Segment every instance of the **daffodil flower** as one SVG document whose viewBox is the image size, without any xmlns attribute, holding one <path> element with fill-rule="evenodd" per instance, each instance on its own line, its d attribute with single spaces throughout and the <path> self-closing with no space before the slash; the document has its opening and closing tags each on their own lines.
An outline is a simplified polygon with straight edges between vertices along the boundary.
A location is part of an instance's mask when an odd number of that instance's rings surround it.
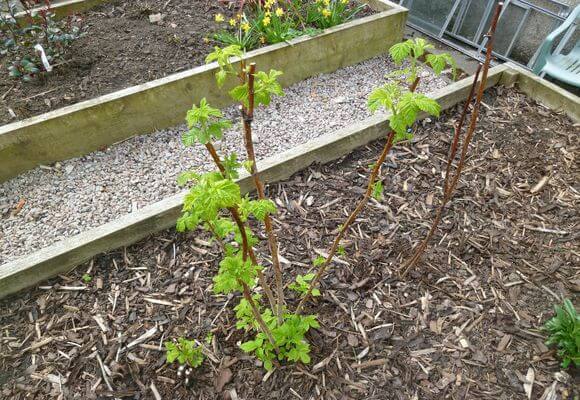
<svg viewBox="0 0 580 400">
<path fill-rule="evenodd" d="M 229 21 L 229 25 L 233 27 L 236 26 L 237 22 L 235 19 L 231 18 Z"/>
<path fill-rule="evenodd" d="M 281 17 L 283 14 L 284 16 L 284 10 L 281 8 L 277 8 L 275 12 L 276 16 Z"/>
<path fill-rule="evenodd" d="M 246 34 L 250 29 L 251 27 L 249 23 L 248 22 L 244 22 L 246 23 L 241 24 L 241 28 Z"/>
<path fill-rule="evenodd" d="M 323 0 L 323 4 L 328 7 L 330 4 L 330 0 Z"/>
<path fill-rule="evenodd" d="M 263 26 L 265 27 L 269 25 L 271 21 L 271 20 L 269 16 L 265 16 L 263 19 Z"/>
<path fill-rule="evenodd" d="M 216 22 L 223 22 L 225 19 L 223 15 L 218 13 L 219 14 L 216 14 L 214 18 Z"/>
<path fill-rule="evenodd" d="M 331 15 L 331 11 L 330 10 L 325 8 L 325 9 L 322 10 L 322 15 L 325 17 L 329 17 Z"/>
</svg>

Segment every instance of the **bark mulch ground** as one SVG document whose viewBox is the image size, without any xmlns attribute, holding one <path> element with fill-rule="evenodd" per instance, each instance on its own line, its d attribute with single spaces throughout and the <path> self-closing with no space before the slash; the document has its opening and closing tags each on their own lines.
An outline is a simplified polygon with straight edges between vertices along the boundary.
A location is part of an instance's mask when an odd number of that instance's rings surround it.
<svg viewBox="0 0 580 400">
<path fill-rule="evenodd" d="M 313 364 L 284 366 L 268 375 L 236 346 L 245 336 L 237 330 L 231 308 L 238 299 L 214 296 L 209 287 L 220 257 L 218 248 L 201 232 L 180 236 L 170 229 L 133 246 L 106 254 L 43 286 L 0 302 L 0 397 L 4 399 L 39 399 L 154 398 L 154 390 L 167 399 L 525 399 L 524 384 L 532 385 L 532 399 L 573 399 L 579 385 L 578 370 L 561 371 L 554 350 L 546 348 L 542 325 L 552 315 L 552 306 L 566 296 L 577 304 L 580 283 L 578 163 L 578 129 L 570 120 L 533 102 L 514 90 L 502 90 L 486 98 L 481 121 L 459 189 L 422 263 L 402 281 L 395 273 L 414 245 L 425 234 L 441 195 L 442 176 L 454 113 L 424 124 L 413 143 L 396 147 L 381 175 L 386 189 L 383 201 L 373 201 L 358 219 L 345 243 L 347 254 L 339 258 L 322 284 L 323 297 L 307 311 L 319 314 L 322 327 L 311 334 Z M 275 221 L 280 236 L 287 283 L 293 274 L 306 272 L 313 258 L 326 250 L 338 226 L 360 197 L 371 164 L 382 146 L 380 140 L 332 164 L 312 167 L 268 189 L 280 208 Z M 187 389 L 177 377 L 175 365 L 166 365 L 161 343 L 181 335 L 203 341 L 211 331 L 213 338 L 207 348 L 208 358 L 194 374 L 195 382 Z M 80 278 L 86 273 L 94 278 L 88 285 Z"/>
</svg>

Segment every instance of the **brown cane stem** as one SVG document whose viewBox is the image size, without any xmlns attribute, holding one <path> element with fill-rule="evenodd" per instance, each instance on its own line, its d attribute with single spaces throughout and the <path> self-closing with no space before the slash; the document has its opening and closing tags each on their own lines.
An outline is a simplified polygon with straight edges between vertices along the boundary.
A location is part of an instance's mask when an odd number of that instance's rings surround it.
<svg viewBox="0 0 580 400">
<path fill-rule="evenodd" d="M 301 312 L 304 305 L 312 295 L 312 291 L 317 285 L 326 271 L 337 251 L 341 241 L 350 226 L 355 220 L 358 215 L 364 208 L 371 196 L 376 179 L 384 162 L 392 147 L 395 135 L 395 132 L 392 130 L 388 133 L 387 140 L 379 157 L 374 166 L 368 181 L 366 192 L 346 221 L 342 226 L 333 242 L 332 246 L 328 255 L 323 264 L 321 264 L 314 278 L 311 282 L 308 291 L 299 304 L 296 311 L 297 315 Z M 420 78 L 416 78 L 409 90 L 414 93 L 419 82 Z"/>
<path fill-rule="evenodd" d="M 454 135 L 448 156 L 444 178 L 444 187 L 443 192 L 445 197 L 449 191 L 449 182 L 452 163 L 455 158 L 460 136 L 469 106 L 473 99 L 479 78 L 482 64 L 480 63 L 474 76 L 474 79 L 467 99 L 462 110 L 460 118 L 454 128 Z M 418 261 L 425 250 L 430 240 L 434 234 L 442 216 L 442 209 L 438 208 L 437 212 L 429 231 L 424 240 L 416 248 L 411 258 L 407 262 L 404 267 L 405 268 L 409 265 L 416 263 Z"/>
<path fill-rule="evenodd" d="M 250 305 L 255 318 L 264 334 L 265 334 L 272 345 L 275 349 L 278 354 L 278 347 L 274 339 L 270 330 L 263 319 L 251 295 L 250 289 L 244 281 L 238 280 L 238 283 L 242 285 L 243 289 L 243 295 L 246 300 Z"/>
<path fill-rule="evenodd" d="M 449 180 L 452 163 L 455 158 L 456 153 L 460 137 L 469 107 L 474 97 L 482 66 L 483 64 L 479 63 L 466 101 L 463 107 L 462 112 L 458 121 L 455 125 L 454 130 L 454 137 L 450 149 L 448 156 L 445 174 L 444 177 L 444 188 L 443 192 L 446 193 L 448 189 Z"/>
<path fill-rule="evenodd" d="M 469 146 L 477 125 L 480 107 L 486 86 L 488 74 L 492 56 L 495 32 L 501 11 L 504 3 L 500 2 L 496 7 L 493 19 L 487 36 L 488 40 L 486 47 L 486 58 L 482 70 L 482 76 L 470 121 L 470 124 L 464 139 L 461 153 L 456 170 L 451 179 L 449 184 L 445 190 L 442 202 L 438 209 L 430 230 L 425 238 L 415 251 L 413 256 L 404 264 L 402 268 L 401 277 L 405 277 L 411 268 L 413 268 L 421 257 L 436 229 L 442 217 L 442 214 L 446 206 L 451 199 L 457 185 L 463 169 Z M 448 160 L 448 163 L 452 161 Z"/>
<path fill-rule="evenodd" d="M 239 214 L 237 207 L 230 207 L 229 210 L 235 223 L 236 223 L 242 239 L 242 257 L 245 262 L 249 256 L 254 266 L 258 264 L 254 251 L 249 244 L 245 228 L 247 227 L 243 222 Z M 268 285 L 264 275 L 260 270 L 258 273 L 258 277 L 260 285 L 263 289 L 268 299 L 271 308 L 274 309 L 276 305 L 273 294 Z M 215 148 L 211 142 L 208 142 L 205 146 L 221 173 L 225 175 L 225 168 Z"/>
<path fill-rule="evenodd" d="M 254 76 L 256 68 L 256 64 L 252 62 L 249 66 L 248 77 L 247 81 L 249 93 L 248 100 L 248 107 L 242 109 L 244 132 L 244 139 L 247 155 L 251 163 L 250 170 L 258 196 L 259 200 L 265 200 L 266 198 L 263 184 L 259 177 L 252 137 L 252 123 L 255 103 L 254 100 Z M 279 325 L 283 323 L 283 314 L 284 298 L 282 280 L 282 273 L 278 253 L 278 245 L 271 218 L 267 213 L 264 220 L 270 250 L 272 258 L 272 263 L 274 270 L 277 296 L 275 309 Z"/>
</svg>

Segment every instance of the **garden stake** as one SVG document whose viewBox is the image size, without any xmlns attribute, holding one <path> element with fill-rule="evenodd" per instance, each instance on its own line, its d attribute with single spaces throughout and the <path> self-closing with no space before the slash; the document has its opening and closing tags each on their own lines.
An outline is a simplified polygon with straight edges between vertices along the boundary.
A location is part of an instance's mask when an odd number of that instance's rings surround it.
<svg viewBox="0 0 580 400">
<path fill-rule="evenodd" d="M 295 313 L 300 313 L 304 305 L 311 295 L 313 290 L 319 282 L 333 259 L 338 249 L 340 242 L 350 226 L 355 220 L 358 215 L 364 208 L 371 196 L 376 179 L 380 171 L 381 167 L 390 151 L 393 145 L 395 134 L 396 131 L 392 130 L 388 133 L 387 140 L 379 157 L 374 166 L 368 181 L 367 189 L 363 197 L 359 202 L 354 210 L 349 216 L 333 242 L 331 249 L 323 264 L 321 264 L 314 278 L 311 282 L 307 292 L 300 302 Z M 421 78 L 417 77 L 412 84 L 410 88 L 410 92 L 415 92 Z"/>
<path fill-rule="evenodd" d="M 422 242 L 416 249 L 413 256 L 406 262 L 402 268 L 401 277 L 405 277 L 409 270 L 414 267 L 422 255 L 437 227 L 442 217 L 442 214 L 446 206 L 451 199 L 464 166 L 469 145 L 471 141 L 477 125 L 480 107 L 485 89 L 492 56 L 495 32 L 501 11 L 503 6 L 503 2 L 499 2 L 496 8 L 493 19 L 487 36 L 488 40 L 486 47 L 486 58 L 482 68 L 482 76 L 472 113 L 469 126 L 463 142 L 460 158 L 455 172 L 452 176 L 450 185 L 447 185 L 449 179 L 447 173 L 445 179 L 446 184 L 443 198 L 428 234 Z M 449 171 L 452 159 L 449 157 L 447 168 Z M 474 84 L 473 89 L 477 81 L 477 75 Z M 458 130 L 456 127 L 456 135 Z"/>
<path fill-rule="evenodd" d="M 242 107 L 242 112 L 244 131 L 244 139 L 247 155 L 251 163 L 250 170 L 260 200 L 266 200 L 263 184 L 259 178 L 255 154 L 252 137 L 252 123 L 254 111 L 254 76 L 256 69 L 256 63 L 251 63 L 249 67 L 248 76 L 248 86 L 249 96 L 247 108 Z M 282 279 L 282 273 L 278 253 L 278 244 L 270 216 L 266 215 L 264 222 L 272 258 L 272 264 L 274 268 L 276 288 L 277 295 L 275 308 L 279 325 L 283 323 L 283 315 L 284 299 Z"/>
</svg>

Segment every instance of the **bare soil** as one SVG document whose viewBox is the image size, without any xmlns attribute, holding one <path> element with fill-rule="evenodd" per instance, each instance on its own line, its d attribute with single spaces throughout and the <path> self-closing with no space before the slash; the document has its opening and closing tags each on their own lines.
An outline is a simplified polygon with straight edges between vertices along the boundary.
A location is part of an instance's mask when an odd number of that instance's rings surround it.
<svg viewBox="0 0 580 400">
<path fill-rule="evenodd" d="M 6 71 L 9 59 L 0 60 L 0 125 L 23 119 L 163 77 L 204 64 L 205 58 L 217 43 L 211 40 L 212 35 L 224 27 L 213 20 L 217 13 L 223 14 L 226 21 L 237 12 L 237 2 L 226 0 L 114 0 L 80 15 L 86 34 L 72 44 L 62 63 L 58 64 L 52 73 L 40 76 L 33 83 L 26 83 L 9 77 Z M 150 23 L 149 15 L 162 14 L 161 22 Z M 357 17 L 365 16 L 374 13 L 368 5 Z"/>
<path fill-rule="evenodd" d="M 66 54 L 64 64 L 57 66 L 51 74 L 43 76 L 33 83 L 20 82 L 9 77 L 3 66 L 0 72 L 0 96 L 2 103 L 0 110 L 0 121 L 4 124 L 46 112 L 141 83 L 160 78 L 190 68 L 204 64 L 205 57 L 215 44 L 204 40 L 218 29 L 213 16 L 218 12 L 230 17 L 233 13 L 224 2 L 213 0 L 114 0 L 107 4 L 96 8 L 81 15 L 86 32 L 85 36 L 75 42 Z M 148 16 L 160 13 L 164 16 L 160 23 L 151 23 Z M 15 120 L 8 112 L 9 107 L 17 115 Z"/>
<path fill-rule="evenodd" d="M 221 254 L 204 232 L 178 235 L 174 230 L 165 231 L 133 246 L 108 253 L 45 285 L 0 302 L 0 399 L 96 398 L 154 398 L 152 387 L 165 399 L 526 399 L 524 383 L 532 384 L 532 399 L 571 399 L 579 395 L 580 380 L 578 370 L 561 371 L 553 349 L 546 348 L 542 326 L 552 314 L 552 306 L 566 296 L 578 305 L 580 286 L 578 155 L 578 128 L 566 117 L 549 111 L 515 91 L 502 89 L 488 97 L 461 182 L 423 262 L 403 280 L 396 272 L 426 232 L 441 195 L 442 175 L 456 110 L 435 121 L 423 123 L 412 143 L 396 146 L 381 174 L 385 189 L 384 199 L 372 202 L 357 220 L 344 244 L 348 253 L 335 263 L 321 285 L 323 296 L 306 311 L 318 314 L 322 326 L 310 335 L 313 361 L 310 365 L 286 365 L 268 375 L 236 346 L 245 336 L 236 329 L 231 307 L 238 299 L 212 295 L 210 287 Z M 291 263 L 285 265 L 286 283 L 294 274 L 307 272 L 312 259 L 328 248 L 338 226 L 360 198 L 370 167 L 384 144 L 380 140 L 336 162 L 310 168 L 268 189 L 280 208 L 275 220 L 281 243 L 281 255 Z M 203 366 L 194 372 L 194 384 L 187 389 L 176 375 L 176 366 L 166 364 L 161 343 L 180 336 L 204 340 L 210 331 L 214 335 Z M 84 273 L 94 278 L 87 284 L 81 279 Z M 536 186 L 547 175 L 548 181 L 541 189 Z"/>
</svg>

